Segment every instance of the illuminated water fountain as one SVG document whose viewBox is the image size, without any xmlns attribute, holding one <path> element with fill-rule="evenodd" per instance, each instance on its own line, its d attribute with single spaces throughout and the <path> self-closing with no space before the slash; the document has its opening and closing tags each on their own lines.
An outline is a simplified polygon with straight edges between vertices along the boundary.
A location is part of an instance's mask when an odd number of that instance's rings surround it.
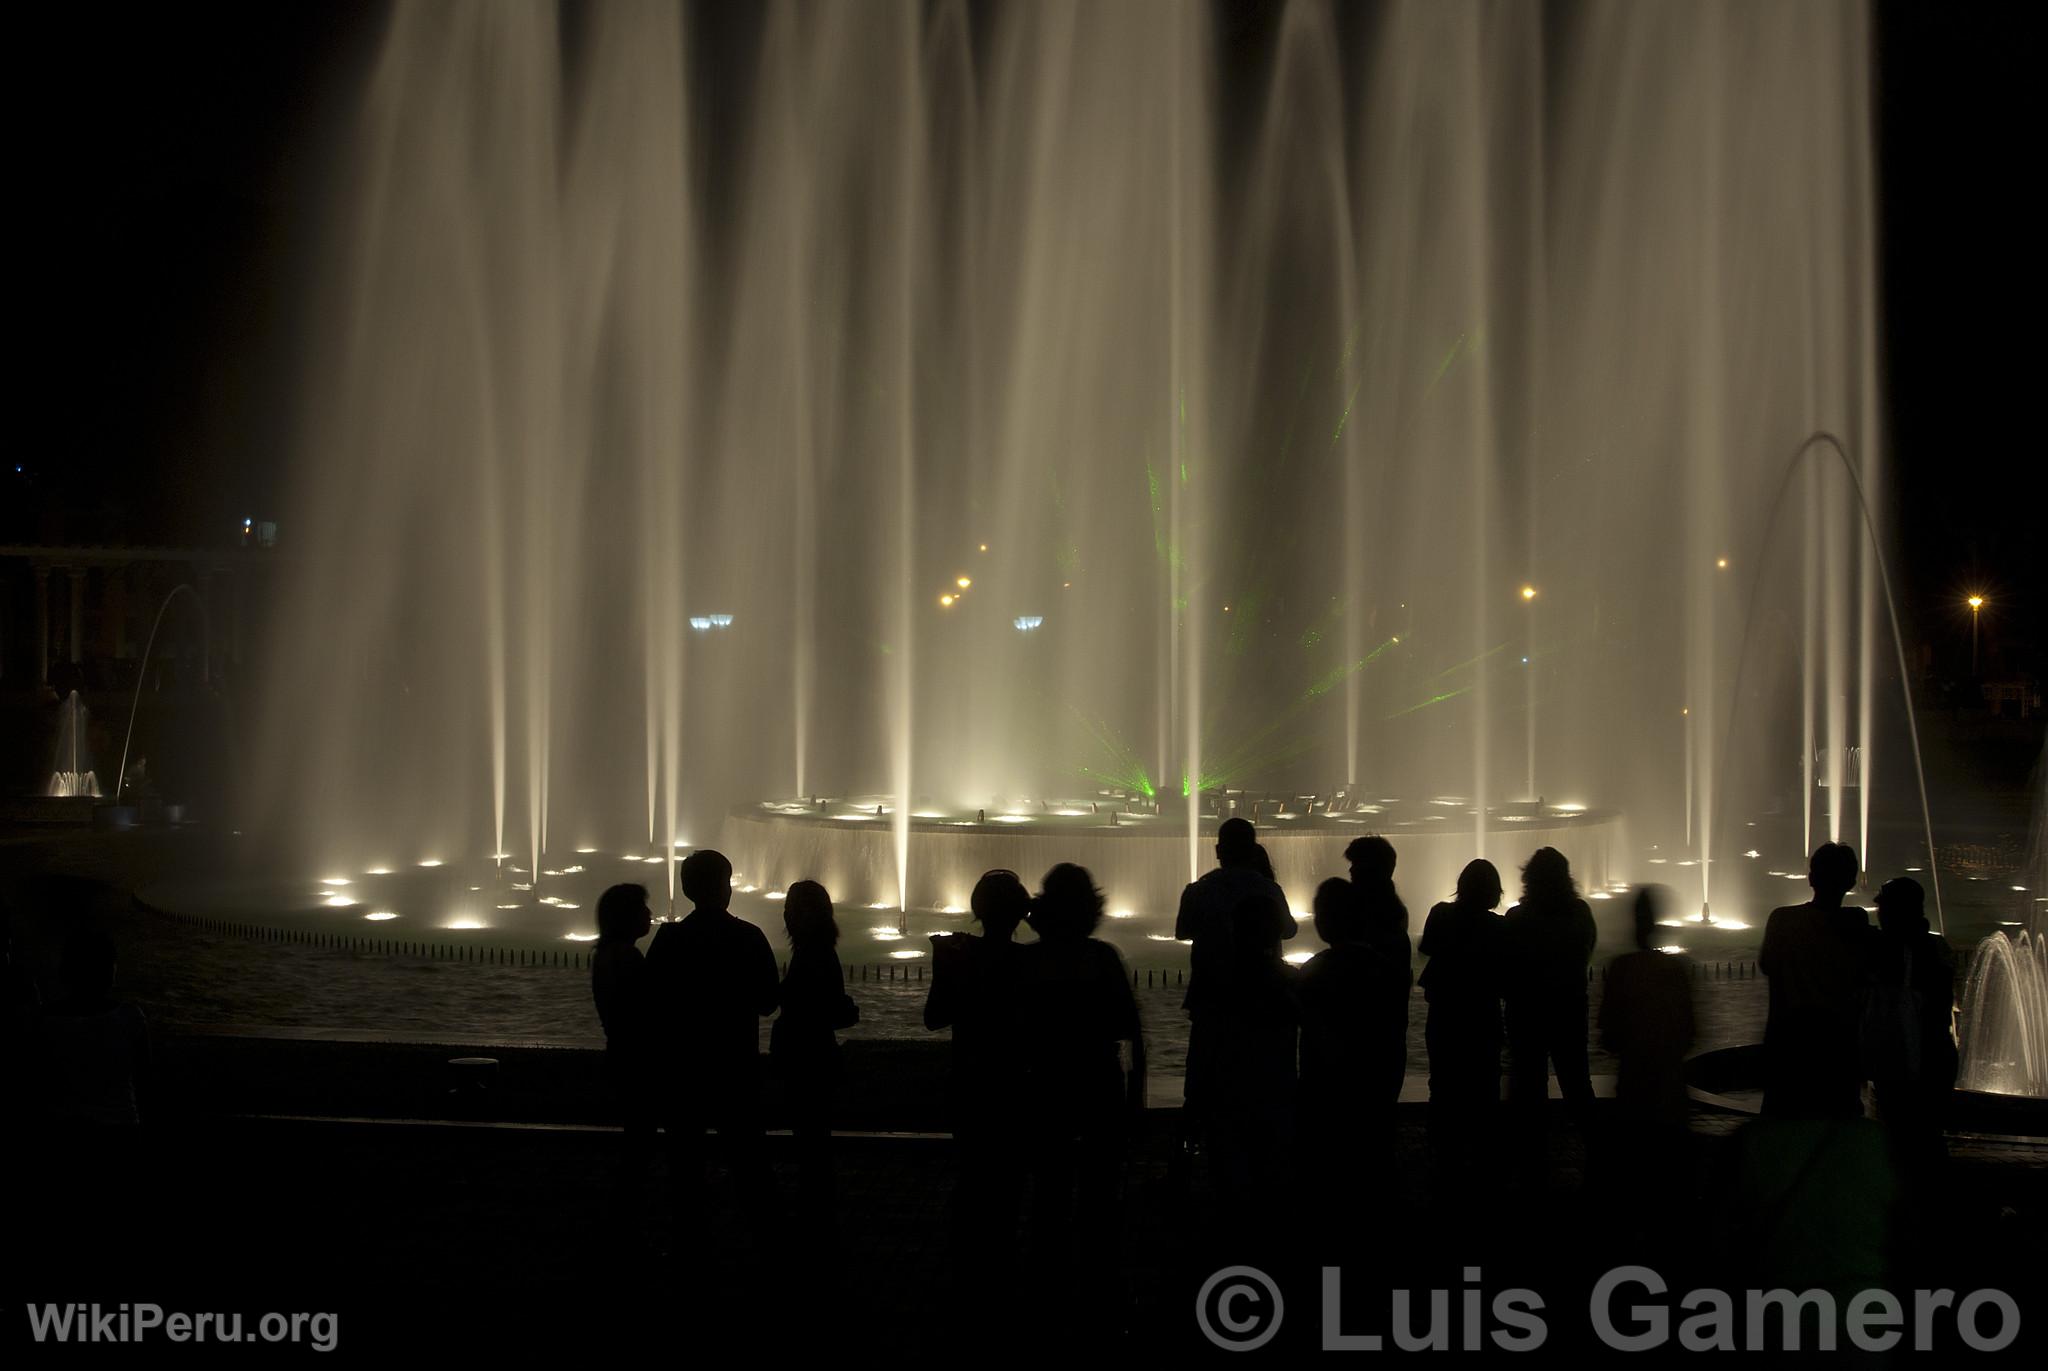
<svg viewBox="0 0 2048 1371">
<path fill-rule="evenodd" d="M 53 797 L 99 797 L 102 792 L 92 764 L 88 732 L 90 716 L 77 691 L 73 690 L 67 696 L 60 709 L 56 748 L 46 794 Z"/>
<path fill-rule="evenodd" d="M 1836 432 L 1871 490 L 1879 442 L 1867 7 L 1846 1 L 1792 7 L 1388 5 L 1293 0 L 1220 24 L 1203 4 L 943 1 L 876 5 L 398 5 L 343 106 L 293 466 L 295 544 L 272 621 L 265 710 L 251 725 L 239 823 L 251 844 L 297 872 L 405 845 L 544 872 L 629 834 L 646 855 L 718 840 L 763 889 L 814 873 L 895 914 L 962 904 L 968 867 L 1078 856 L 1138 910 L 1198 870 L 1233 792 L 1272 797 L 1261 823 L 1302 899 L 1355 831 L 1396 832 L 1413 900 L 1441 898 L 1462 858 L 1517 863 L 1547 834 L 1601 884 L 1630 878 L 1615 814 L 1726 880 L 1709 817 L 1789 754 L 1804 698 L 1806 767 L 1825 754 L 1830 831 L 1857 832 L 1844 763 L 1854 739 L 1868 805 L 1875 572 L 1840 500 L 1816 499 L 1808 665 L 1743 683 L 1789 705 L 1728 737 L 1741 616 L 1728 570 L 1771 563 L 1759 524 L 1800 435 Z M 760 808 L 775 794 L 856 796 L 872 817 Z M 1087 816 L 1006 810 L 999 797 L 1079 796 Z"/>
</svg>

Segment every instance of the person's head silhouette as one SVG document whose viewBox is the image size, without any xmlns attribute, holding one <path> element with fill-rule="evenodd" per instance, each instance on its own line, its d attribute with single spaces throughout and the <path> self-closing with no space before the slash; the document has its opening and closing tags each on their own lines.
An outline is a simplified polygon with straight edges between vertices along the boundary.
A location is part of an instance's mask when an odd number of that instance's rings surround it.
<svg viewBox="0 0 2048 1371">
<path fill-rule="evenodd" d="M 1041 940 L 1048 943 L 1085 939 L 1093 932 L 1103 914 L 1105 899 L 1085 868 L 1071 863 L 1060 863 L 1048 871 L 1036 896 L 1032 899 L 1029 922 Z"/>
<path fill-rule="evenodd" d="M 1837 842 L 1827 842 L 1818 847 L 1811 856 L 1809 868 L 1809 883 L 1818 899 L 1838 903 L 1856 885 L 1860 868 L 1856 853 L 1848 845 Z"/>
<path fill-rule="evenodd" d="M 1523 884 L 1522 903 L 1535 903 L 1576 898 L 1577 888 L 1564 855 L 1556 849 L 1547 846 L 1537 849 L 1522 870 Z"/>
<path fill-rule="evenodd" d="M 1226 868 L 1253 868 L 1258 860 L 1259 847 L 1254 824 L 1240 817 L 1234 817 L 1226 820 L 1219 826 L 1215 851 L 1219 866 Z"/>
<path fill-rule="evenodd" d="M 1495 909 L 1501 899 L 1503 887 L 1498 870 L 1491 862 L 1484 859 L 1474 859 L 1465 866 L 1458 877 L 1454 902 L 1458 905 L 1488 911 Z"/>
<path fill-rule="evenodd" d="M 792 950 L 813 947 L 829 948 L 836 945 L 838 934 L 832 903 L 827 891 L 819 882 L 801 879 L 789 887 L 785 897 L 783 911 L 785 932 Z"/>
<path fill-rule="evenodd" d="M 1671 892 L 1666 886 L 1652 884 L 1639 887 L 1633 908 L 1635 941 L 1638 948 L 1645 951 L 1653 949 L 1656 927 L 1672 904 Z"/>
<path fill-rule="evenodd" d="M 1019 877 L 1008 869 L 995 869 L 984 873 L 972 891 L 970 905 L 975 918 L 981 924 L 985 934 L 1000 941 L 1010 939 L 1030 910 L 1031 896 Z"/>
<path fill-rule="evenodd" d="M 693 852 L 679 864 L 678 878 L 681 891 L 696 909 L 720 912 L 728 910 L 731 897 L 732 868 L 728 859 L 716 850 L 702 849 Z"/>
<path fill-rule="evenodd" d="M 1378 886 L 1391 883 L 1397 862 L 1397 855 L 1390 841 L 1379 835 L 1367 835 L 1353 840 L 1344 851 L 1354 884 Z"/>
<path fill-rule="evenodd" d="M 1332 877 L 1320 883 L 1312 900 L 1313 925 L 1318 937 L 1326 944 L 1332 946 L 1356 940 L 1357 916 L 1351 883 L 1344 878 Z"/>
<path fill-rule="evenodd" d="M 609 887 L 601 895 L 595 908 L 599 942 L 605 944 L 634 943 L 647 934 L 652 923 L 645 886 L 625 883 Z"/>
<path fill-rule="evenodd" d="M 1885 882 L 1878 892 L 1875 900 L 1880 928 L 1887 937 L 1910 937 L 1930 931 L 1925 912 L 1925 894 L 1921 884 L 1909 877 L 1897 877 Z"/>
</svg>

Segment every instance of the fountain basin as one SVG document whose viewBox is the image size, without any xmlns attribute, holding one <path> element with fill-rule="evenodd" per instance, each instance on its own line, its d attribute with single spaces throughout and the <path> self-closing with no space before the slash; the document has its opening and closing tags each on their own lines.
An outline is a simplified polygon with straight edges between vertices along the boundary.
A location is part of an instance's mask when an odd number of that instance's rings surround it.
<svg viewBox="0 0 2048 1371">
<path fill-rule="evenodd" d="M 1378 833 L 1393 842 L 1400 862 L 1395 877 L 1414 918 L 1453 891 L 1459 870 L 1481 851 L 1474 809 L 1466 800 L 1388 801 L 1357 808 L 1231 796 L 1202 818 L 1192 845 L 1185 811 L 1134 811 L 1132 798 L 1110 793 L 1078 799 L 1037 801 L 1010 809 L 950 810 L 922 807 L 908 819 L 908 904 L 914 908 L 965 909 L 977 878 L 991 868 L 1013 869 L 1031 886 L 1055 863 L 1075 862 L 1091 870 L 1113 914 L 1172 917 L 1186 881 L 1212 865 L 1216 828 L 1233 811 L 1255 820 L 1276 876 L 1297 911 L 1306 911 L 1321 880 L 1346 874 L 1345 846 L 1362 835 Z M 885 800 L 766 801 L 730 811 L 721 840 L 729 858 L 764 888 L 779 889 L 798 879 L 819 879 L 843 902 L 898 904 L 895 817 Z M 1517 868 L 1539 846 L 1563 850 L 1584 890 L 1602 889 L 1627 879 L 1627 829 L 1620 813 L 1572 806 L 1521 806 L 1487 811 L 1483 848 L 1512 892 Z"/>
</svg>

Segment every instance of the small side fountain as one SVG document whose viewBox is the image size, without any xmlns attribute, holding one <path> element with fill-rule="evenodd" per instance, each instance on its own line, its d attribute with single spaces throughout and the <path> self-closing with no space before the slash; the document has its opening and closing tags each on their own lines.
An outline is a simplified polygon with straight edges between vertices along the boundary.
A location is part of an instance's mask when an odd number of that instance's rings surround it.
<svg viewBox="0 0 2048 1371">
<path fill-rule="evenodd" d="M 1960 1001 L 1958 1087 L 1990 1094 L 2048 1098 L 2048 954 L 2043 939 L 2048 930 L 2048 909 L 2038 897 L 2048 886 L 2048 756 L 2034 769 L 2035 810 L 2027 871 L 2033 877 L 2014 891 L 2028 902 L 2017 933 L 2004 928 L 1982 939 L 1972 957 Z"/>
<path fill-rule="evenodd" d="M 2013 936 L 2002 930 L 1983 939 L 1973 957 L 1963 997 L 1960 1086 L 1967 1090 L 2009 1095 L 2048 1096 L 2048 977 L 2038 926 Z"/>
<path fill-rule="evenodd" d="M 60 707 L 60 720 L 50 779 L 44 793 L 51 797 L 81 797 L 98 798 L 103 795 L 91 761 L 88 731 L 89 713 L 77 691 L 73 689 Z"/>
</svg>

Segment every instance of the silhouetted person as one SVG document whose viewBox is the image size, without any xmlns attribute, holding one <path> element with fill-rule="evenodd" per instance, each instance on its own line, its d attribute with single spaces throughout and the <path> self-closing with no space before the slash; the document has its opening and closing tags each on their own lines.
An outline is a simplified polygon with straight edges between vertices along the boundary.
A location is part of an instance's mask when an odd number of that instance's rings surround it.
<svg viewBox="0 0 2048 1371">
<path fill-rule="evenodd" d="M 1523 869 L 1523 890 L 1519 902 L 1507 912 L 1504 920 L 1506 1025 L 1510 1052 L 1510 1097 L 1527 1123 L 1540 1123 L 1549 1071 L 1554 1069 L 1562 1095 L 1578 1119 L 1584 1121 L 1592 1101 L 1588 1048 L 1587 970 L 1598 935 L 1588 904 L 1580 898 L 1566 858 L 1553 847 L 1538 848 Z"/>
<path fill-rule="evenodd" d="M 1145 1099 L 1145 1046 L 1135 998 L 1122 958 L 1113 946 L 1092 937 L 1105 903 L 1086 868 L 1062 863 L 1048 871 L 1028 918 L 1039 940 L 1020 961 L 1020 1005 L 1028 1050 L 1028 1097 L 1033 1118 L 1032 1243 L 1039 1270 L 1047 1280 L 1074 1282 L 1067 1290 L 1046 1292 L 1054 1309 L 1065 1303 L 1086 1313 L 1117 1293 L 1104 1289 L 1105 1273 L 1120 1269 L 1122 1169 L 1129 1133 Z M 1129 1050 L 1128 1072 L 1119 1058 L 1120 1046 Z"/>
<path fill-rule="evenodd" d="M 1615 1188 L 1616 1224 L 1663 1249 L 1669 1244 L 1669 1213 L 1647 1202 L 1661 1176 L 1689 1173 L 1688 1099 L 1682 1067 L 1695 1033 L 1691 962 L 1681 954 L 1658 950 L 1656 939 L 1657 922 L 1671 906 L 1671 891 L 1651 884 L 1639 888 L 1633 910 L 1635 950 L 1616 957 L 1607 967 L 1598 1019 L 1602 1045 L 1618 1059 L 1618 1070 L 1606 1180 Z"/>
<path fill-rule="evenodd" d="M 1248 902 L 1267 912 L 1257 931 L 1260 941 L 1283 942 L 1299 929 L 1280 887 L 1267 872 L 1271 869 L 1249 820 L 1230 818 L 1219 827 L 1215 850 L 1219 866 L 1184 888 L 1176 918 L 1175 937 L 1191 944 L 1189 982 L 1184 1006 L 1190 1017 L 1183 1117 L 1190 1134 L 1198 1135 L 1204 1127 L 1212 1076 L 1220 1062 L 1222 1023 L 1209 1009 L 1213 992 L 1227 977 L 1233 958 L 1232 945 L 1240 926 L 1239 912 Z"/>
<path fill-rule="evenodd" d="M 963 1294 L 980 1299 L 1001 1291 L 1014 1260 L 1026 1147 L 1024 1052 L 1018 1006 L 1018 977 L 1021 950 L 1013 936 L 1030 909 L 1030 894 L 1014 872 L 998 869 L 984 873 L 969 897 L 981 935 L 933 935 L 933 978 L 923 1014 L 928 1030 L 951 1029 L 953 1127 L 960 1169 L 953 1216 L 956 1279 Z"/>
<path fill-rule="evenodd" d="M 1290 969 L 1282 959 L 1280 939 L 1268 896 L 1256 891 L 1241 901 L 1231 918 L 1226 960 L 1212 956 L 1205 970 L 1204 1002 L 1210 1057 L 1205 1085 L 1204 1135 L 1209 1151 L 1210 1174 L 1217 1191 L 1226 1228 L 1235 1238 L 1258 1241 L 1279 1214 L 1271 1195 L 1273 1177 L 1281 1172 L 1292 1133 L 1297 1044 L 1297 1020 Z"/>
<path fill-rule="evenodd" d="M 860 1009 L 845 991 L 843 973 L 836 951 L 838 931 L 830 898 L 822 884 L 801 880 L 789 887 L 783 904 L 784 926 L 792 952 L 780 989 L 780 1012 L 771 1031 L 771 1061 L 785 1091 L 800 1165 L 800 1207 L 803 1220 L 815 1235 L 830 1235 L 833 1225 L 833 1175 L 830 1149 L 832 1113 L 842 1073 L 837 1031 L 858 1023 Z"/>
<path fill-rule="evenodd" d="M 1876 896 L 1879 930 L 1872 952 L 1862 1035 L 1864 1053 L 1879 1116 L 1891 1138 L 1903 1178 L 1918 1210 L 1922 1195 L 1937 1175 L 1944 1155 L 1943 1128 L 1956 1077 L 1958 1058 L 1952 1027 L 1956 959 L 1945 940 L 1931 931 L 1924 910 L 1924 893 L 1918 882 L 1903 876 L 1886 882 Z"/>
<path fill-rule="evenodd" d="M 1842 903 L 1859 876 L 1856 854 L 1846 845 L 1830 842 L 1815 849 L 1808 874 L 1814 898 L 1804 904 L 1776 909 L 1768 917 L 1758 967 L 1769 979 L 1769 1005 L 1765 1036 L 1765 1113 L 1784 1117 L 1853 1118 L 1862 1115 L 1859 1029 L 1873 936 L 1864 910 Z"/>
<path fill-rule="evenodd" d="M 1358 1219 L 1368 1206 L 1368 1192 L 1385 1186 L 1392 1157 L 1394 1104 L 1398 1098 L 1398 1075 L 1389 1094 L 1386 1063 L 1397 1054 L 1405 1062 L 1408 961 L 1392 959 L 1365 937 L 1358 897 L 1350 881 L 1332 877 L 1319 885 L 1314 900 L 1314 929 L 1327 946 L 1302 967 L 1295 982 L 1300 1014 L 1300 1074 L 1298 1114 L 1303 1150 L 1317 1169 L 1341 1165 L 1358 1170 L 1360 1183 L 1330 1197 L 1348 1219 Z"/>
<path fill-rule="evenodd" d="M 1366 835 L 1352 841 L 1345 850 L 1352 889 L 1362 916 L 1359 933 L 1389 957 L 1409 960 L 1412 953 L 1408 937 L 1409 915 L 1396 890 L 1393 878 L 1398 856 L 1390 841 L 1379 835 Z"/>
<path fill-rule="evenodd" d="M 659 1059 L 656 1071 L 666 1079 L 664 1113 L 677 1189 L 678 1238 L 702 1240 L 695 1221 L 702 1206 L 707 1128 L 718 1131 L 757 1242 L 765 1239 L 775 1206 L 773 1182 L 763 1151 L 760 1092 L 759 1021 L 776 1011 L 780 999 L 775 959 L 762 930 L 730 914 L 731 865 L 720 852 L 700 849 L 680 863 L 679 883 L 694 909 L 687 917 L 660 927 L 647 954 L 646 975 Z"/>
<path fill-rule="evenodd" d="M 1443 1139 L 1471 1140 L 1495 1115 L 1500 1089 L 1505 922 L 1495 911 L 1503 894 L 1499 873 L 1491 862 L 1476 858 L 1461 871 L 1453 900 L 1434 906 L 1426 916 L 1419 950 L 1427 960 L 1419 980 L 1428 1005 L 1425 1035 L 1430 1067 L 1431 1121 Z"/>
<path fill-rule="evenodd" d="M 591 960 L 592 994 L 606 1040 L 604 1070 L 614 1109 L 624 1128 L 624 1151 L 617 1196 L 608 1226 L 621 1235 L 634 1232 L 653 1149 L 657 1112 L 652 1073 L 654 1057 L 645 960 L 636 943 L 650 932 L 653 923 L 644 886 L 620 883 L 605 890 L 596 904 L 598 938 Z"/>
<path fill-rule="evenodd" d="M 1413 982 L 1412 949 L 1408 931 L 1408 913 L 1392 880 L 1398 854 L 1384 836 L 1367 835 L 1350 842 L 1345 854 L 1350 867 L 1350 889 L 1355 908 L 1349 935 L 1369 945 L 1378 955 L 1387 977 L 1376 983 L 1379 1029 L 1372 1036 L 1373 1055 L 1361 1063 L 1365 1093 L 1385 1117 L 1368 1129 L 1377 1146 L 1381 1133 L 1391 1145 L 1394 1112 L 1406 1072 L 1408 1001 Z"/>
</svg>

